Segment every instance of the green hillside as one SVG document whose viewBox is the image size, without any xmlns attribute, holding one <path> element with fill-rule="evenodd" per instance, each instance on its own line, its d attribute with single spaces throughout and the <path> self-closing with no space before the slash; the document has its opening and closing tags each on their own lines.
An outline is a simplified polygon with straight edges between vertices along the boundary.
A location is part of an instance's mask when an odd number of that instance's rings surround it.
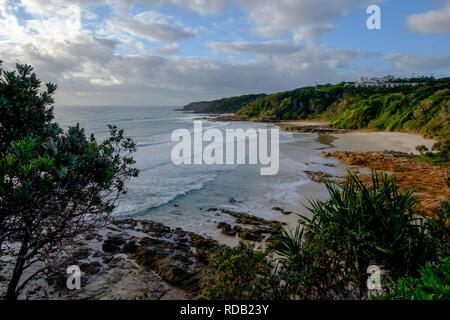
<svg viewBox="0 0 450 320">
<path fill-rule="evenodd" d="M 306 87 L 290 91 L 273 94 L 254 101 L 239 110 L 235 115 L 251 118 L 259 118 L 285 120 L 292 119 L 302 119 L 325 111 L 331 105 L 343 97 L 347 92 L 352 91 L 350 87 L 347 87 L 343 84 L 331 86 L 324 86 L 317 90 L 313 87 Z"/>
<path fill-rule="evenodd" d="M 265 94 L 254 94 L 250 95 L 246 95 L 228 98 L 224 98 L 219 100 L 210 101 L 194 102 L 188 105 L 184 106 L 183 110 L 187 111 L 191 111 L 199 113 L 233 113 L 237 111 L 244 106 L 251 102 L 261 98 L 265 96 Z"/>
<path fill-rule="evenodd" d="M 355 95 L 346 97 L 331 106 L 321 116 L 327 119 L 331 120 L 332 125 L 339 128 L 358 129 L 363 128 L 379 130 L 418 132 L 425 136 L 448 139 L 450 135 L 449 129 L 450 117 L 450 82 L 449 83 L 419 87 L 412 90 L 406 88 L 395 92 L 375 93 L 368 96 Z"/>
<path fill-rule="evenodd" d="M 343 83 L 335 85 L 327 85 L 316 88 L 310 87 L 269 95 L 251 102 L 236 112 L 237 116 L 252 118 L 259 118 L 279 120 L 302 119 L 322 119 L 331 121 L 331 125 L 338 128 L 357 129 L 363 128 L 381 130 L 418 132 L 424 135 L 445 139 L 449 138 L 450 106 L 450 78 L 436 79 L 427 78 L 425 84 L 417 87 L 411 86 L 404 86 L 392 88 L 381 88 L 375 87 L 359 88 Z"/>
</svg>

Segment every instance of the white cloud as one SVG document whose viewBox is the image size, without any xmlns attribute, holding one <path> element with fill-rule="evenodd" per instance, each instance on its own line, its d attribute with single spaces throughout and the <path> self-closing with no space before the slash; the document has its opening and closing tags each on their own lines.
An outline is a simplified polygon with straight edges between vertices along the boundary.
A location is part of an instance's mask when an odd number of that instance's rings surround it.
<svg viewBox="0 0 450 320">
<path fill-rule="evenodd" d="M 409 72 L 429 73 L 432 72 L 448 68 L 450 68 L 450 56 L 424 56 L 407 54 L 399 53 L 384 55 L 384 59 L 391 62 L 397 67 Z"/>
<path fill-rule="evenodd" d="M 319 82 L 333 82 L 356 79 L 361 72 L 355 65 L 366 53 L 356 50 L 326 48 L 315 43 L 317 36 L 334 28 L 329 23 L 333 18 L 345 15 L 349 8 L 359 5 L 353 0 L 336 0 L 326 6 L 307 0 L 281 0 L 277 3 L 267 0 L 243 0 L 239 2 L 255 31 L 267 38 L 274 37 L 279 40 L 249 41 L 213 42 L 207 43 L 211 48 L 238 55 L 243 54 L 257 54 L 257 59 L 243 61 L 235 57 L 222 60 L 204 57 L 183 57 L 177 41 L 194 36 L 202 26 L 187 27 L 175 18 L 158 12 L 158 6 L 170 1 L 184 8 L 203 14 L 217 14 L 226 7 L 226 1 L 140 0 L 148 8 L 138 13 L 126 0 L 107 0 L 110 9 L 104 17 L 97 17 L 91 4 L 100 3 L 96 0 L 22 0 L 18 2 L 0 0 L 0 58 L 5 61 L 5 68 L 11 69 L 15 62 L 32 64 L 41 80 L 56 82 L 59 86 L 56 98 L 57 104 L 119 104 L 123 105 L 142 104 L 164 105 L 169 104 L 180 105 L 190 101 L 258 92 L 273 92 L 291 89 L 310 84 L 315 80 Z M 448 57 L 427 58 L 397 54 L 384 57 L 399 68 L 410 69 L 418 65 L 427 70 L 448 66 Z M 301 48 L 297 41 L 309 41 L 307 48 Z M 292 35 L 293 40 L 280 40 L 288 34 Z M 28 13 L 22 17 L 17 13 L 23 9 Z M 158 43 L 149 45 L 148 40 Z M 365 75 L 371 70 L 364 70 Z"/>
<path fill-rule="evenodd" d="M 165 44 L 163 47 L 159 48 L 158 47 L 158 52 L 163 55 L 173 55 L 179 52 L 180 50 L 179 45 L 176 43 L 172 43 L 168 44 Z"/>
<path fill-rule="evenodd" d="M 248 11 L 248 18 L 254 27 L 254 31 L 263 36 L 270 37 L 281 37 L 288 34 L 292 34 L 293 38 L 297 41 L 301 41 L 312 42 L 320 35 L 333 29 L 335 27 L 328 21 L 346 15 L 352 9 L 361 5 L 361 1 L 355 0 L 337 0 L 324 2 L 315 0 L 279 0 L 275 1 L 269 0 L 243 0 L 238 2 L 244 9 Z"/>
<path fill-rule="evenodd" d="M 124 15 L 114 18 L 110 23 L 111 26 L 116 29 L 120 29 L 134 35 L 145 38 L 151 41 L 172 42 L 195 36 L 197 33 L 195 30 L 189 29 L 179 25 L 171 25 L 169 22 L 167 17 L 153 11 L 146 11 L 134 16 L 129 17 Z"/>
<path fill-rule="evenodd" d="M 244 41 L 240 41 L 228 43 L 216 42 L 210 42 L 206 44 L 215 50 L 220 50 L 228 52 L 234 54 L 245 54 L 268 55 L 283 55 L 295 53 L 301 49 L 300 45 L 295 44 L 290 41 L 284 40 L 275 40 L 271 41 L 258 42 Z"/>
<path fill-rule="evenodd" d="M 425 13 L 409 15 L 406 19 L 406 22 L 410 30 L 418 33 L 425 34 L 433 33 L 450 35 L 450 0 L 446 0 L 446 2 L 443 7 L 437 10 L 432 10 Z"/>
<path fill-rule="evenodd" d="M 119 85 L 123 83 L 123 81 L 118 79 L 113 76 L 111 76 L 110 79 L 102 79 L 94 78 L 90 80 L 90 83 L 94 85 L 105 86 L 110 86 Z"/>
<path fill-rule="evenodd" d="M 224 8 L 228 0 L 168 0 L 168 1 L 181 6 L 188 9 L 192 10 L 204 15 L 209 14 L 217 14 L 221 12 Z"/>
</svg>

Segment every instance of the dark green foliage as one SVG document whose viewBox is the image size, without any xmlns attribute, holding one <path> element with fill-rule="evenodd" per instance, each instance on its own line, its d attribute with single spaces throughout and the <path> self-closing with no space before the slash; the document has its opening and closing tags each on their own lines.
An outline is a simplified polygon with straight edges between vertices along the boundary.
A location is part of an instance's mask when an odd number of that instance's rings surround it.
<svg viewBox="0 0 450 320">
<path fill-rule="evenodd" d="M 450 238 L 450 198 L 448 198 L 441 202 L 441 206 L 437 212 L 435 217 L 426 220 L 425 225 L 429 238 L 432 243 L 432 247 L 435 248 L 435 254 L 437 259 L 442 259 L 442 258 L 450 256 L 450 248 L 449 244 Z M 447 178 L 447 186 L 450 187 L 450 178 Z"/>
<path fill-rule="evenodd" d="M 346 97 L 330 108 L 322 116 L 330 120 L 333 126 L 340 128 L 355 129 L 365 128 L 379 130 L 400 131 L 415 132 L 440 139 L 447 139 L 450 134 L 449 124 L 450 120 L 450 82 L 442 84 L 413 88 L 396 88 L 396 91 L 387 92 L 372 94 L 368 96 L 361 95 L 357 96 Z"/>
<path fill-rule="evenodd" d="M 426 152 L 430 150 L 425 146 L 423 145 L 418 145 L 420 146 L 416 146 L 415 149 L 417 151 L 422 155 Z"/>
<path fill-rule="evenodd" d="M 328 249 L 338 255 L 343 263 L 342 273 L 350 276 L 353 282 L 357 284 L 361 291 L 365 292 L 366 270 L 372 264 L 383 265 L 386 270 L 390 270 L 391 276 L 396 277 L 406 274 L 414 274 L 420 265 L 424 263 L 431 253 L 422 224 L 422 220 L 413 209 L 413 205 L 417 203 L 413 197 L 411 191 L 400 193 L 393 177 L 382 174 L 373 173 L 372 185 L 368 189 L 354 174 L 350 173 L 342 190 L 335 185 L 327 182 L 325 184 L 332 198 L 328 202 L 311 201 L 311 211 L 314 215 L 312 219 L 307 225 L 306 242 L 326 245 Z"/>
<path fill-rule="evenodd" d="M 446 165 L 450 164 L 450 158 L 448 154 L 445 155 L 445 156 L 441 153 L 435 153 L 427 152 L 423 155 L 415 157 L 415 160 L 433 165 Z"/>
<path fill-rule="evenodd" d="M 257 94 L 255 95 L 245 95 L 236 97 L 226 98 L 218 100 L 210 101 L 195 102 L 188 105 L 184 107 L 184 110 L 189 111 L 193 111 L 199 113 L 233 113 L 237 111 L 244 106 L 253 101 L 265 96 L 265 94 Z"/>
<path fill-rule="evenodd" d="M 17 65 L 17 73 L 5 72 L 0 83 L 0 220 L 0 257 L 11 257 L 15 268 L 11 273 L 7 295 L 7 299 L 14 299 L 39 272 L 48 271 L 58 263 L 63 261 L 62 250 L 66 253 L 84 236 L 104 225 L 108 214 L 115 208 L 118 198 L 126 192 L 125 183 L 132 177 L 137 176 L 138 172 L 133 166 L 134 161 L 131 155 L 135 150 L 135 144 L 131 139 L 124 137 L 124 131 L 109 125 L 110 137 L 102 142 L 98 142 L 93 135 L 88 139 L 79 126 L 71 127 L 66 133 L 54 122 L 52 110 L 49 106 L 53 101 L 52 97 L 56 86 L 47 83 L 47 91 L 39 92 L 40 82 L 32 72 L 32 67 Z M 22 274 L 30 267 L 35 268 L 35 262 L 39 262 L 37 272 L 23 280 Z"/>
<path fill-rule="evenodd" d="M 313 114 L 317 114 L 325 111 L 328 107 L 339 99 L 343 97 L 345 92 L 352 89 L 344 87 L 344 83 L 334 86 L 326 86 L 316 91 L 314 87 L 307 87 L 290 91 L 274 94 L 261 98 L 250 103 L 235 113 L 239 116 L 254 118 L 279 119 L 283 120 L 294 119 L 301 119 Z"/>
<path fill-rule="evenodd" d="M 8 146 L 10 142 L 33 133 L 40 136 L 52 135 L 57 134 L 59 129 L 56 124 L 50 122 L 53 118 L 53 108 L 46 107 L 54 102 L 52 96 L 55 91 L 57 86 L 50 83 L 46 84 L 46 91 L 39 92 L 41 81 L 37 79 L 35 74 L 31 73 L 32 69 L 30 65 L 16 65 L 17 71 L 2 71 L 0 67 L 0 153 Z"/>
<path fill-rule="evenodd" d="M 450 246 L 449 242 L 450 236 L 450 229 L 448 224 L 450 221 L 450 202 L 448 200 L 441 202 L 441 207 L 436 217 L 427 220 L 424 225 L 427 232 L 428 240 L 434 249 L 434 259 L 430 259 L 434 264 L 426 263 L 419 271 L 419 277 L 408 276 L 399 278 L 395 281 L 391 278 L 386 279 L 384 285 L 384 293 L 379 297 L 373 297 L 374 299 L 389 300 L 450 300 Z M 446 183 L 450 188 L 450 180 Z"/>
<path fill-rule="evenodd" d="M 445 165 L 450 163 L 450 152 L 449 154 L 450 139 L 443 139 L 443 140 L 434 144 L 432 148 L 433 152 L 429 152 L 425 146 L 417 146 L 415 149 L 421 153 L 421 155 L 415 158 L 416 160 L 434 165 Z"/>
<path fill-rule="evenodd" d="M 290 299 L 318 299 L 349 298 L 352 292 L 348 286 L 348 280 L 341 271 L 340 262 L 337 255 L 329 251 L 328 248 L 321 243 L 306 243 L 304 237 L 305 228 L 300 225 L 294 231 L 282 230 L 277 238 L 277 243 L 271 248 L 282 258 L 278 260 L 279 269 L 278 274 L 284 285 L 284 290 Z"/>
<path fill-rule="evenodd" d="M 427 264 L 419 270 L 420 277 L 416 278 L 409 276 L 410 277 L 401 278 L 396 281 L 386 281 L 385 288 L 385 293 L 380 297 L 373 297 L 374 299 L 385 300 L 450 300 L 450 257 L 446 257 L 436 265 L 431 266 Z"/>
<path fill-rule="evenodd" d="M 367 295 L 367 267 L 375 264 L 387 271 L 391 279 L 399 279 L 408 276 L 417 276 L 419 268 L 429 261 L 437 261 L 448 255 L 448 241 L 449 231 L 445 224 L 448 218 L 448 204 L 443 206 L 437 220 L 421 218 L 412 206 L 416 203 L 410 191 L 400 193 L 395 183 L 395 177 L 373 173 L 372 185 L 368 188 L 354 175 L 349 173 L 343 189 L 326 181 L 325 184 L 331 196 L 330 201 L 311 201 L 312 220 L 303 217 L 303 230 L 298 229 L 294 232 L 282 232 L 279 236 L 279 241 L 274 248 L 281 257 L 279 274 L 286 286 L 291 298 L 315 299 L 354 298 L 356 292 L 361 299 Z"/>
<path fill-rule="evenodd" d="M 283 289 L 280 285 L 278 278 L 273 273 L 273 269 L 265 252 L 254 249 L 254 245 L 246 244 L 242 242 L 235 248 L 231 248 L 227 246 L 218 247 L 214 254 L 210 258 L 208 268 L 208 272 L 202 294 L 199 299 L 224 300 L 258 300 L 281 299 L 285 298 Z"/>
</svg>

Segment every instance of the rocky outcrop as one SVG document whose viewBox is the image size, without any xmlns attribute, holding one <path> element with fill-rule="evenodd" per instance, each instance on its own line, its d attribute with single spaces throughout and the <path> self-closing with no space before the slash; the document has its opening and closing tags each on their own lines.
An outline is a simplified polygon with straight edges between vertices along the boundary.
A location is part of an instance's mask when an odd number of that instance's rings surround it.
<svg viewBox="0 0 450 320">
<path fill-rule="evenodd" d="M 19 298 L 26 299 L 162 299 L 166 297 L 173 299 L 195 298 L 200 292 L 209 257 L 215 247 L 220 244 L 216 241 L 191 232 L 187 232 L 179 228 L 173 229 L 159 223 L 143 220 L 126 219 L 122 220 L 114 220 L 94 238 L 87 241 L 87 245 L 79 248 L 70 257 L 62 258 L 59 269 L 31 283 L 30 288 Z M 66 268 L 70 265 L 74 265 L 79 267 L 82 273 L 81 280 L 81 290 L 69 290 L 66 285 L 67 277 Z M 0 294 L 4 291 L 7 279 L 0 279 Z"/>
<path fill-rule="evenodd" d="M 145 236 L 109 235 L 107 239 L 103 242 L 103 249 L 105 245 L 109 248 L 114 244 L 112 253 L 122 253 L 127 255 L 147 271 L 154 271 L 167 283 L 194 295 L 200 292 L 201 286 L 201 280 L 206 269 L 208 257 L 218 242 L 178 228 L 172 229 L 164 225 L 150 221 L 139 221 L 131 219 L 125 220 L 117 220 L 112 223 L 121 230 L 131 230 L 146 234 Z"/>
<path fill-rule="evenodd" d="M 312 133 L 325 134 L 336 134 L 347 133 L 352 131 L 348 129 L 344 129 L 334 128 L 327 125 L 307 125 L 299 123 L 298 125 L 280 123 L 279 126 L 284 130 L 290 132 Z"/>
<path fill-rule="evenodd" d="M 429 216 L 433 216 L 440 206 L 441 201 L 446 200 L 450 195 L 450 191 L 446 184 L 449 175 L 450 165 L 436 166 L 415 160 L 415 156 L 401 152 L 394 151 L 372 152 L 359 152 L 338 151 L 331 153 L 323 152 L 321 156 L 337 158 L 343 163 L 348 165 L 366 167 L 396 175 L 396 181 L 399 186 L 401 191 L 408 189 L 417 189 L 413 196 L 422 203 L 423 208 L 417 208 Z M 371 177 L 368 175 L 358 175 L 365 183 L 371 183 Z"/>
<path fill-rule="evenodd" d="M 281 212 L 281 213 L 285 215 L 289 215 L 293 213 L 294 212 L 290 211 L 284 209 L 280 207 L 273 207 L 272 210 Z"/>
<path fill-rule="evenodd" d="M 335 180 L 337 177 L 323 172 L 317 171 L 304 171 L 307 176 L 314 182 L 318 183 L 322 183 L 324 179 L 326 181 L 332 180 Z"/>
<path fill-rule="evenodd" d="M 272 220 L 266 220 L 262 218 L 250 215 L 243 212 L 238 212 L 226 209 L 210 208 L 206 211 L 220 212 L 224 214 L 227 214 L 235 218 L 233 225 L 226 222 L 220 222 L 217 227 L 224 235 L 233 237 L 238 236 L 240 239 L 249 241 L 258 242 L 269 239 L 274 235 L 277 234 L 284 224 L 284 223 Z"/>
</svg>

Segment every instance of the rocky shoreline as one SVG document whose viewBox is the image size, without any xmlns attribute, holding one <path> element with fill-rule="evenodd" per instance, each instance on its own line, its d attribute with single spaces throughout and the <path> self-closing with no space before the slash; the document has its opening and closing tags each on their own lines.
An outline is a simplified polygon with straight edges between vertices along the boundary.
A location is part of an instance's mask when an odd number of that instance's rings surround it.
<svg viewBox="0 0 450 320">
<path fill-rule="evenodd" d="M 202 284 L 210 255 L 219 242 L 179 228 L 173 229 L 165 225 L 147 220 L 130 219 L 114 220 L 95 237 L 79 248 L 65 265 L 78 265 L 82 272 L 82 290 L 68 290 L 66 286 L 67 275 L 64 269 L 32 283 L 29 290 L 21 295 L 20 299 L 147 299 L 151 300 L 168 299 L 195 299 L 201 292 Z M 336 152 L 322 152 L 322 157 L 338 159 L 340 163 L 357 172 L 363 168 L 370 168 L 396 175 L 400 189 L 417 188 L 416 197 L 422 203 L 426 214 L 432 216 L 439 206 L 441 201 L 450 195 L 450 191 L 446 188 L 445 180 L 448 176 L 449 167 L 434 166 L 416 161 L 411 154 L 394 151 L 367 152 L 334 151 Z M 232 221 L 217 223 L 217 227 L 225 237 L 262 244 L 274 242 L 274 236 L 287 224 L 279 221 L 262 219 L 244 212 L 238 212 L 223 208 L 212 207 L 205 210 L 221 215 L 225 214 L 233 217 Z M 284 130 L 294 132 L 308 132 L 321 134 L 346 133 L 350 130 L 334 129 L 323 123 L 277 121 L 279 120 L 256 119 L 250 121 L 273 123 L 279 126 Z M 310 180 L 320 184 L 324 179 L 342 183 L 343 175 L 334 175 L 320 171 L 305 171 Z M 249 121 L 249 119 L 227 115 L 206 119 L 214 121 Z M 285 216 L 295 214 L 278 206 L 271 209 L 280 212 Z M 367 171 L 359 175 L 363 182 L 371 182 Z M 0 277 L 0 293 L 5 290 L 6 279 Z M 236 201 L 230 198 L 230 203 Z"/>
<path fill-rule="evenodd" d="M 256 119 L 250 119 L 233 115 L 223 115 L 210 118 L 202 118 L 202 120 L 216 121 L 227 122 L 248 122 L 267 123 L 271 123 L 275 124 L 285 131 L 292 132 L 307 133 L 330 134 L 334 133 L 339 134 L 351 132 L 354 130 L 345 129 L 341 129 L 330 127 L 328 123 L 320 122 L 299 121 L 295 121 L 277 120 L 260 118 Z"/>
<path fill-rule="evenodd" d="M 203 237 L 197 234 L 179 229 L 172 229 L 160 223 L 144 220 L 124 219 L 126 220 L 114 220 L 94 238 L 86 241 L 86 245 L 79 247 L 64 264 L 64 268 L 31 283 L 28 290 L 18 298 L 23 299 L 119 299 L 123 300 L 134 299 L 189 299 L 194 298 L 200 293 L 203 274 L 206 269 L 208 258 L 214 247 L 220 244 L 217 241 Z M 79 266 L 82 272 L 81 281 L 81 290 L 68 290 L 66 284 L 67 275 L 65 268 L 70 265 Z M 6 279 L 0 282 L 0 292 L 6 290 Z"/>
<path fill-rule="evenodd" d="M 215 247 L 221 245 L 217 241 L 179 228 L 173 229 L 165 225 L 147 220 L 128 219 L 114 220 L 95 237 L 86 241 L 85 245 L 79 247 L 61 269 L 47 276 L 32 282 L 27 290 L 18 298 L 35 300 L 46 299 L 69 299 L 73 300 L 88 299 L 118 299 L 122 300 L 137 299 L 195 299 L 200 293 L 209 257 Z M 235 212 L 227 209 L 209 208 L 208 211 L 234 216 L 234 222 L 227 223 L 223 222 L 217 225 L 224 235 L 231 237 L 237 237 L 241 240 L 255 242 L 270 242 L 284 224 L 277 221 L 270 221 L 241 212 Z M 79 266 L 82 272 L 81 281 L 81 290 L 68 290 L 66 284 L 67 276 L 65 268 L 70 265 Z M 0 279 L 0 292 L 6 291 L 7 279 Z"/>
</svg>

